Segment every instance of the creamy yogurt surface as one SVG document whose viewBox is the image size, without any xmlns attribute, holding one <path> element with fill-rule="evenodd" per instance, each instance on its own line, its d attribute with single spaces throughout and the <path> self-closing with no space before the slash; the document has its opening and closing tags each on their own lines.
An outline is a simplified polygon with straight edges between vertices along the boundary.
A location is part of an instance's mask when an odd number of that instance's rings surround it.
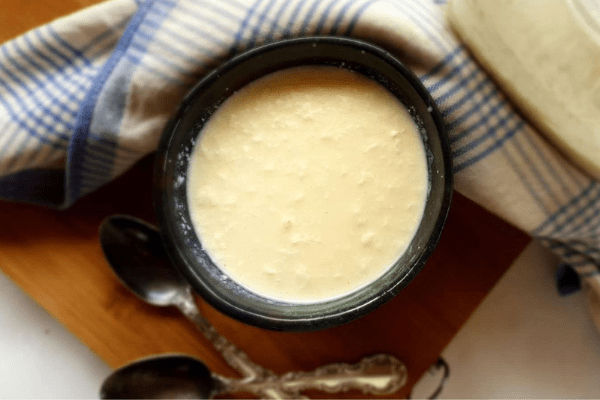
<svg viewBox="0 0 600 400">
<path fill-rule="evenodd" d="M 406 251 L 423 216 L 428 187 L 427 161 L 420 133 L 407 110 L 393 95 L 376 81 L 341 67 L 305 66 L 275 72 L 248 84 L 224 102 L 206 123 L 192 152 L 187 179 L 188 204 L 195 231 L 208 255 L 230 278 L 251 291 L 270 298 L 290 302 L 317 302 L 349 293 L 377 279 Z"/>
</svg>

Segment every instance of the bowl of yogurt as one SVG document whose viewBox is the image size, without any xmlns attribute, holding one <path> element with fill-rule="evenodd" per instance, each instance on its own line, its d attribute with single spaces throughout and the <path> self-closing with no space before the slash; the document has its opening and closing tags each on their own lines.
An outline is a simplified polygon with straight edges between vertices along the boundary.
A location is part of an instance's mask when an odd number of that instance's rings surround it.
<svg viewBox="0 0 600 400">
<path fill-rule="evenodd" d="M 436 246 L 448 213 L 452 191 L 451 156 L 441 117 L 433 100 L 414 74 L 383 49 L 359 40 L 331 37 L 295 38 L 265 45 L 236 56 L 205 77 L 186 98 L 166 128 L 156 157 L 154 202 L 161 232 L 169 257 L 195 289 L 208 302 L 223 313 L 248 324 L 275 330 L 306 331 L 325 329 L 357 319 L 390 300 L 417 275 Z"/>
</svg>

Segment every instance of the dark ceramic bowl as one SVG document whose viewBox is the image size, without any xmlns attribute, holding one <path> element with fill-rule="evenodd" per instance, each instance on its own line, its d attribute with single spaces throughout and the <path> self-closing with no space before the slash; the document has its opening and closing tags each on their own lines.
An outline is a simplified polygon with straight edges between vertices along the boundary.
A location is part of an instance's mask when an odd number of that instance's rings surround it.
<svg viewBox="0 0 600 400">
<path fill-rule="evenodd" d="M 421 270 L 438 242 L 450 205 L 452 190 L 452 169 L 448 143 L 440 114 L 430 95 L 415 75 L 386 51 L 365 42 L 346 38 L 330 37 L 314 37 L 281 41 L 250 50 L 233 58 L 206 76 L 188 95 L 166 128 L 158 150 L 155 169 L 155 206 L 161 232 L 169 257 L 204 299 L 223 313 L 245 323 L 272 330 L 307 331 L 323 329 L 349 322 L 366 314 L 388 301 L 407 285 Z M 385 273 L 372 283 L 346 295 L 330 300 L 307 304 L 286 303 L 263 297 L 247 290 L 226 276 L 210 259 L 193 229 L 189 214 L 185 181 L 190 154 L 203 126 L 215 109 L 235 91 L 252 81 L 274 71 L 304 65 L 325 65 L 351 69 L 374 79 L 386 87 L 408 108 L 421 131 L 428 161 L 429 189 L 423 218 L 413 239 L 406 252 Z"/>
</svg>

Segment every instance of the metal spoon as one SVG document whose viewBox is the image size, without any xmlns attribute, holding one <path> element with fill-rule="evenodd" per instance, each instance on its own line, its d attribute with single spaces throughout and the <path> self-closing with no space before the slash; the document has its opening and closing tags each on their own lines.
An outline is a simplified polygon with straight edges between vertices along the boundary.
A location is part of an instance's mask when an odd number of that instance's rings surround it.
<svg viewBox="0 0 600 400">
<path fill-rule="evenodd" d="M 100 398 L 105 399 L 184 398 L 212 398 L 217 393 L 219 384 L 213 377 L 208 368 L 201 361 L 185 356 L 163 356 L 139 360 L 115 371 L 104 381 L 100 391 Z"/>
<path fill-rule="evenodd" d="M 149 388 L 153 386 L 156 391 L 165 385 L 159 383 L 155 386 L 149 383 L 152 377 L 161 382 L 183 382 L 188 371 L 200 377 L 200 388 L 211 393 L 215 390 L 242 391 L 253 393 L 265 398 L 299 398 L 299 391 L 311 388 L 332 392 L 354 389 L 373 394 L 387 394 L 395 392 L 405 384 L 407 375 L 406 368 L 402 362 L 389 355 L 378 355 L 362 359 L 358 364 L 333 364 L 318 368 L 311 372 L 292 372 L 279 376 L 250 360 L 247 354 L 229 342 L 201 315 L 192 295 L 191 287 L 167 259 L 158 230 L 140 219 L 124 215 L 115 215 L 104 220 L 100 227 L 100 240 L 102 249 L 109 264 L 121 282 L 142 300 L 156 306 L 174 306 L 180 309 L 185 316 L 192 321 L 216 349 L 220 351 L 226 361 L 243 375 L 244 380 L 233 380 L 211 374 L 203 363 L 196 359 L 180 356 L 175 361 L 185 363 L 180 371 L 172 365 L 168 368 L 163 367 L 162 362 L 175 362 L 167 358 L 148 359 L 133 363 L 117 371 L 113 375 L 130 379 L 132 375 L 138 380 L 145 376 Z M 150 397 L 136 392 L 139 397 Z M 206 379 L 206 374 L 212 377 L 212 381 Z M 109 397 L 126 397 L 117 394 Z"/>
<path fill-rule="evenodd" d="M 400 376 L 406 377 L 406 372 L 402 363 L 385 355 L 381 355 L 365 358 L 355 365 L 335 364 L 319 368 L 311 372 L 292 372 L 262 380 L 250 382 L 226 378 L 213 373 L 198 359 L 181 355 L 166 355 L 138 360 L 115 371 L 104 381 L 99 394 L 102 399 L 155 398 L 212 398 L 218 394 L 241 392 L 257 394 L 273 389 L 294 399 L 306 398 L 299 393 L 306 389 L 317 389 L 327 392 L 335 392 L 359 389 L 371 394 L 389 394 L 399 389 L 403 382 L 396 379 Z"/>
</svg>

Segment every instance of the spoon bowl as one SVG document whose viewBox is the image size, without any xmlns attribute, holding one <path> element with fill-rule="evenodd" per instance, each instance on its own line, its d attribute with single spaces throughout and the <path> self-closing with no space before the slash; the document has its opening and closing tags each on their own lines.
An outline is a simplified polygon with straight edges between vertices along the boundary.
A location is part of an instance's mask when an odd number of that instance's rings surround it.
<svg viewBox="0 0 600 400">
<path fill-rule="evenodd" d="M 183 277 L 169 261 L 163 247 L 160 236 L 156 228 L 142 220 L 129 216 L 117 215 L 105 219 L 101 224 L 99 229 L 100 243 L 105 257 L 118 278 L 126 287 L 142 300 L 156 306 L 170 306 L 177 305 L 183 295 L 191 292 L 191 287 Z"/>
<path fill-rule="evenodd" d="M 218 382 L 211 374 L 210 370 L 199 360 L 191 357 L 174 355 L 167 355 L 139 360 L 114 371 L 104 382 L 100 391 L 100 399 L 134 399 L 145 398 L 149 399 L 162 398 L 212 398 L 218 390 Z"/>
</svg>

